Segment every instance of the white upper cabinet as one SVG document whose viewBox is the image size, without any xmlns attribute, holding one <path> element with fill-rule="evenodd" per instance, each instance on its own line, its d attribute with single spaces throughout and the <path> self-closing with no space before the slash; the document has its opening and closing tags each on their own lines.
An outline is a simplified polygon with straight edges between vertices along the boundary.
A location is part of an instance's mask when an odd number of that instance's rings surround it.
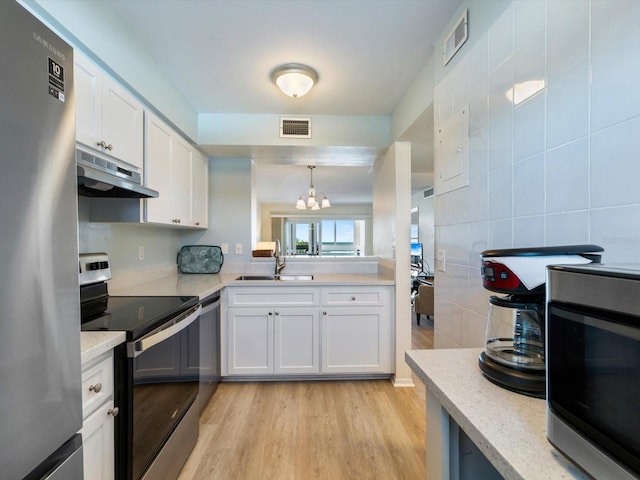
<svg viewBox="0 0 640 480">
<path fill-rule="evenodd" d="M 173 214 L 177 220 L 178 224 L 191 225 L 191 205 L 192 201 L 191 174 L 193 151 L 191 146 L 180 137 L 176 137 L 174 144 L 171 167 Z"/>
<path fill-rule="evenodd" d="M 176 217 L 171 214 L 172 204 L 172 198 L 171 193 L 172 189 L 171 164 L 172 151 L 174 138 L 173 133 L 170 127 L 153 115 L 148 113 L 145 120 L 146 130 L 145 142 L 146 162 L 146 186 L 159 192 L 159 197 L 145 200 L 146 205 L 145 220 L 152 223 L 173 223 L 170 221 Z"/>
<path fill-rule="evenodd" d="M 74 74 L 76 97 L 76 137 L 77 141 L 92 149 L 122 161 L 142 171 L 143 165 L 143 105 L 85 56 L 75 51 Z"/>
<path fill-rule="evenodd" d="M 194 151 L 192 162 L 192 226 L 204 228 L 208 227 L 208 158 L 203 155 L 198 151 Z"/>
<path fill-rule="evenodd" d="M 146 199 L 145 222 L 156 223 L 188 227 L 207 228 L 208 168 L 205 158 L 177 132 L 154 114 L 147 112 L 145 119 L 146 130 L 145 141 L 145 159 L 146 185 L 160 193 L 158 198 Z"/>
</svg>

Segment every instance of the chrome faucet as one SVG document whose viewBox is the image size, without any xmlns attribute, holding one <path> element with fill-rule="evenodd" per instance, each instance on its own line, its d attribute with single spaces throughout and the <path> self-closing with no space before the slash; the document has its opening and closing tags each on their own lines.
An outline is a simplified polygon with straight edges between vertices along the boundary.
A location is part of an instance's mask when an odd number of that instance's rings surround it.
<svg viewBox="0 0 640 480">
<path fill-rule="evenodd" d="M 285 258 L 281 256 L 280 243 L 280 242 L 277 238 L 276 243 L 274 255 L 275 257 L 275 276 L 279 275 L 286 265 Z M 282 262 L 280 262 L 281 258 L 282 258 Z"/>
</svg>

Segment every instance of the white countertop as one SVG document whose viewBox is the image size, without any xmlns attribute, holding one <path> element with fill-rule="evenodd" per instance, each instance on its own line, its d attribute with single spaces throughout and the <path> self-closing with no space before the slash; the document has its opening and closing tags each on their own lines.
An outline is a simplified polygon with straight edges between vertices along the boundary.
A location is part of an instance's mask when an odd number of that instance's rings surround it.
<svg viewBox="0 0 640 480">
<path fill-rule="evenodd" d="M 209 274 L 181 274 L 175 273 L 121 287 L 109 288 L 109 294 L 114 295 L 166 296 L 197 296 L 202 300 L 227 286 L 265 287 L 298 286 L 355 285 L 394 285 L 394 281 L 380 275 L 370 274 L 330 274 L 324 273 L 314 274 L 314 279 L 310 281 L 272 281 L 268 280 L 246 281 L 240 281 L 236 280 L 240 273 Z M 125 332 L 81 332 L 81 357 L 84 364 L 112 348 L 125 341 Z"/>
<path fill-rule="evenodd" d="M 125 332 L 94 331 L 90 332 L 81 332 L 81 361 L 83 365 L 125 341 Z"/>
<path fill-rule="evenodd" d="M 543 479 L 547 480 L 564 479 L 584 479 L 588 478 L 553 448 L 546 438 L 546 401 L 515 393 L 495 385 L 484 378 L 478 366 L 478 356 L 482 349 L 456 349 L 416 350 L 406 352 L 405 357 L 407 362 L 433 395 L 503 477 L 507 479 Z"/>
<path fill-rule="evenodd" d="M 110 288 L 109 293 L 113 295 L 145 295 L 158 296 L 162 295 L 177 296 L 198 296 L 203 299 L 226 286 L 244 286 L 248 287 L 265 286 L 273 287 L 345 285 L 394 285 L 395 282 L 387 277 L 375 274 L 343 274 L 313 273 L 313 280 L 280 281 L 272 280 L 236 280 L 242 273 L 223 273 L 219 274 L 177 274 L 126 286 L 126 288 Z"/>
</svg>

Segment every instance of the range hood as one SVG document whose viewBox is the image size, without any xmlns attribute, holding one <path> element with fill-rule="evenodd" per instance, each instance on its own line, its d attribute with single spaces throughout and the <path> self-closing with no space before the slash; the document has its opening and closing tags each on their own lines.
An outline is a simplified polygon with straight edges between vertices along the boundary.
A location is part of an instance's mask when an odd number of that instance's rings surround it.
<svg viewBox="0 0 640 480">
<path fill-rule="evenodd" d="M 141 185 L 142 181 L 140 174 L 136 171 L 124 168 L 113 161 L 77 148 L 76 153 L 77 174 L 78 194 L 89 197 L 134 198 L 157 198 L 160 193 Z"/>
</svg>

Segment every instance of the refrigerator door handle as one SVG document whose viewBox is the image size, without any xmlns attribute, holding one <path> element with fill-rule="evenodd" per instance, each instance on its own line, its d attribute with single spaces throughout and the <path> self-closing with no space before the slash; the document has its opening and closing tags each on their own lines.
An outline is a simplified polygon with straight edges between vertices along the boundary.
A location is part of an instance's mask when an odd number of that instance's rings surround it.
<svg viewBox="0 0 640 480">
<path fill-rule="evenodd" d="M 127 354 L 129 358 L 134 358 L 140 355 L 146 350 L 178 333 L 189 326 L 200 316 L 202 308 L 200 305 L 196 305 L 183 314 L 163 324 L 162 326 L 146 335 L 138 340 L 127 343 Z"/>
</svg>

